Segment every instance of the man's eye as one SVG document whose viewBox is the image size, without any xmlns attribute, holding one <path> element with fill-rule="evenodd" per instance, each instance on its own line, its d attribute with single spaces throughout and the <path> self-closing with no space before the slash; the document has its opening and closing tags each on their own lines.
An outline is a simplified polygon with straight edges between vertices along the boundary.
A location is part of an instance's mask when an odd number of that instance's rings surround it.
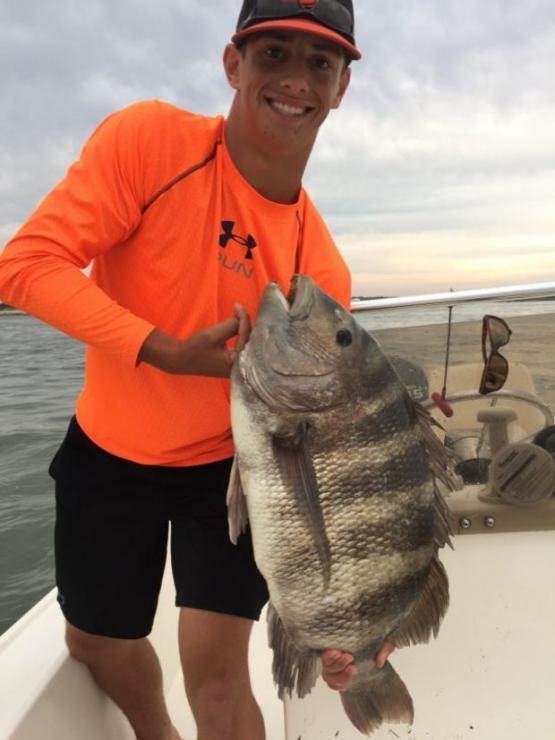
<svg viewBox="0 0 555 740">
<path fill-rule="evenodd" d="M 318 69 L 325 70 L 331 69 L 332 66 L 330 62 L 327 58 L 323 57 L 319 57 L 315 59 L 315 65 Z"/>
<path fill-rule="evenodd" d="M 264 50 L 264 55 L 268 58 L 272 60 L 278 60 L 282 59 L 284 55 L 282 49 L 278 47 L 271 47 Z"/>
</svg>

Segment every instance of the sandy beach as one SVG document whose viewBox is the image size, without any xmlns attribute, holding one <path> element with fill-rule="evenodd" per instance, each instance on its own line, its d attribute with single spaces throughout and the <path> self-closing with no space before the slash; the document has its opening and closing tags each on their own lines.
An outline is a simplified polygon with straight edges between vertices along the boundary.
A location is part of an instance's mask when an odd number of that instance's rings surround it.
<svg viewBox="0 0 555 740">
<path fill-rule="evenodd" d="M 513 333 L 509 343 L 500 351 L 510 363 L 524 363 L 531 372 L 538 396 L 555 411 L 555 355 L 552 350 L 555 345 L 555 314 L 537 315 L 511 318 L 507 321 Z M 447 323 L 440 325 L 381 330 L 372 332 L 387 353 L 405 358 L 421 366 L 426 372 L 435 367 L 444 367 L 447 335 Z M 451 335 L 450 365 L 472 362 L 482 363 L 481 336 L 481 321 L 453 323 Z M 441 390 L 441 388 L 434 388 L 430 390 Z"/>
</svg>

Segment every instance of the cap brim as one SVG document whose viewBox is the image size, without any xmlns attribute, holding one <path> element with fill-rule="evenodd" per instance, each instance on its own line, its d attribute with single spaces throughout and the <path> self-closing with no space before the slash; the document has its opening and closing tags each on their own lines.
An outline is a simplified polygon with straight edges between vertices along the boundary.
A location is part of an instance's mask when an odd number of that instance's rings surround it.
<svg viewBox="0 0 555 740">
<path fill-rule="evenodd" d="M 247 37 L 256 33 L 277 30 L 283 30 L 298 31 L 312 34 L 326 39 L 340 46 L 345 49 L 350 57 L 355 60 L 359 60 L 362 56 L 359 50 L 345 38 L 338 33 L 317 22 L 311 21 L 307 19 L 281 19 L 260 22 L 244 29 L 234 35 L 230 41 L 235 44 Z"/>
</svg>

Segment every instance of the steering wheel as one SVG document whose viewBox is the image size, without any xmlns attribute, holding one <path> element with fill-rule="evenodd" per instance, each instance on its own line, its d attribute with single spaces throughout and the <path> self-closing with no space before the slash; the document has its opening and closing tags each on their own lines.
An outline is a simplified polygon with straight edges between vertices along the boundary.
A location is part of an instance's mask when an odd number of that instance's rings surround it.
<svg viewBox="0 0 555 740">
<path fill-rule="evenodd" d="M 553 425 L 555 421 L 555 417 L 551 409 L 533 394 L 525 391 L 517 390 L 501 390 L 486 396 L 475 391 L 463 391 L 447 396 L 444 400 L 449 404 L 477 400 L 487 398 L 493 399 L 521 401 L 531 405 L 537 409 L 543 414 L 545 421 L 545 426 L 549 426 Z M 437 407 L 435 403 L 432 399 L 421 402 L 423 407 L 429 411 Z"/>
</svg>

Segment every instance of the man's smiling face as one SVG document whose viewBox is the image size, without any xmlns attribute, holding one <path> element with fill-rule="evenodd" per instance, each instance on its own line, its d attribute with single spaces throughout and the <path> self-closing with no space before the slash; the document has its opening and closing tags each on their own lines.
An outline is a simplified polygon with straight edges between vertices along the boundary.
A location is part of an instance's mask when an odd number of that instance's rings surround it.
<svg viewBox="0 0 555 740">
<path fill-rule="evenodd" d="M 242 51 L 228 45 L 224 59 L 228 78 L 237 95 L 235 103 L 242 126 L 247 128 L 254 145 L 272 141 L 275 147 L 289 146 L 310 152 L 320 126 L 331 109 L 338 107 L 349 82 L 350 74 L 342 48 L 311 33 L 281 32 L 252 34 Z"/>
</svg>

